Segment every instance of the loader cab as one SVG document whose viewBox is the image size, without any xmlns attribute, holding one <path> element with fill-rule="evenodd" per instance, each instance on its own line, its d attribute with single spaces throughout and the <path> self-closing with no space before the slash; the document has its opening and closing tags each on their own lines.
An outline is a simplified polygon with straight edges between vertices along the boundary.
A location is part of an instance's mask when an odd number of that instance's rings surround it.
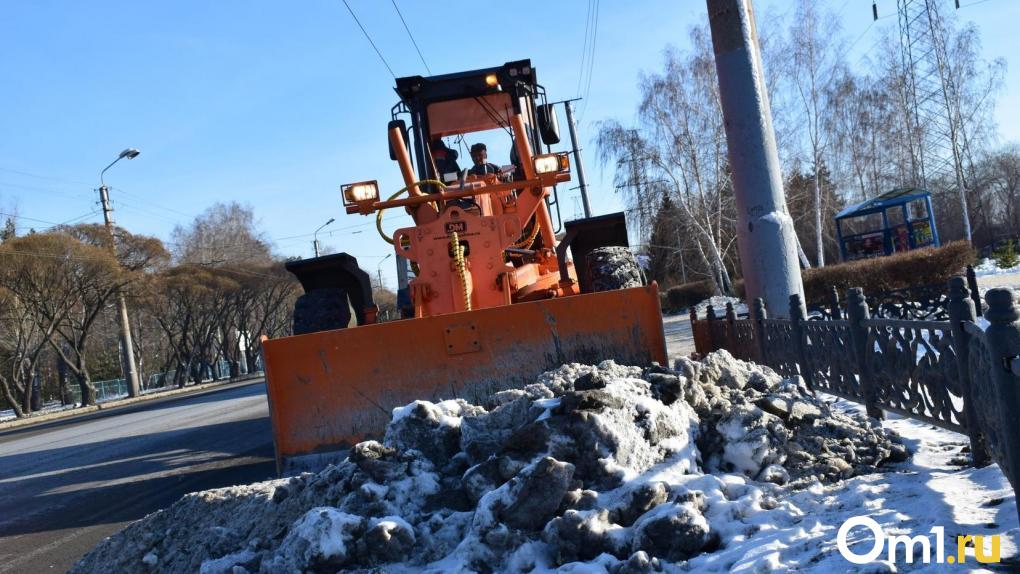
<svg viewBox="0 0 1020 574">
<path fill-rule="evenodd" d="M 512 132 L 510 117 L 521 113 L 530 147 L 537 152 L 559 141 L 555 116 L 548 107 L 544 88 L 537 83 L 536 72 L 529 60 L 519 60 L 496 67 L 428 77 L 412 76 L 397 79 L 396 90 L 401 100 L 393 109 L 393 120 L 389 127 L 400 126 L 420 179 L 444 180 L 444 174 L 438 172 L 432 142 L 444 139 L 445 145 L 460 152 L 461 170 L 472 165 L 466 151 L 473 137 L 485 139 L 490 146 L 490 157 L 497 158 L 499 166 L 519 164 L 520 158 L 513 159 L 513 138 L 521 136 Z M 400 117 L 409 116 L 409 122 Z M 395 159 L 394 149 L 390 156 Z"/>
</svg>

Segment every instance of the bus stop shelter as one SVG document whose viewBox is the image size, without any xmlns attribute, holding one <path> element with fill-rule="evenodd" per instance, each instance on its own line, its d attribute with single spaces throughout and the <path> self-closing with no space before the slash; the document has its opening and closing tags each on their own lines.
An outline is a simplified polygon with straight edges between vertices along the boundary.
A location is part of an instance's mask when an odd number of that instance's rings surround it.
<svg viewBox="0 0 1020 574">
<path fill-rule="evenodd" d="M 916 188 L 898 188 L 844 209 L 835 216 L 838 241 L 842 260 L 847 261 L 882 256 L 924 247 L 938 247 L 940 243 L 932 210 L 930 195 L 928 191 Z"/>
</svg>

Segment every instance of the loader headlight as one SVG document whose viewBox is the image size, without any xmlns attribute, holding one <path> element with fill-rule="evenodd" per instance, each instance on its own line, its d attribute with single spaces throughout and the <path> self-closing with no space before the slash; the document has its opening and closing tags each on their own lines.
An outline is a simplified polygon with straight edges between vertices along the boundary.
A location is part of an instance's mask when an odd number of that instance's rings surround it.
<svg viewBox="0 0 1020 574">
<path fill-rule="evenodd" d="M 537 156 L 534 161 L 535 169 L 537 173 L 546 173 L 564 171 L 570 171 L 569 158 L 566 152 L 565 153 L 549 154 Z"/>
<path fill-rule="evenodd" d="M 341 189 L 345 205 L 351 205 L 362 202 L 369 201 L 374 201 L 378 199 L 379 195 L 378 185 L 377 180 L 343 185 L 342 184 Z"/>
</svg>

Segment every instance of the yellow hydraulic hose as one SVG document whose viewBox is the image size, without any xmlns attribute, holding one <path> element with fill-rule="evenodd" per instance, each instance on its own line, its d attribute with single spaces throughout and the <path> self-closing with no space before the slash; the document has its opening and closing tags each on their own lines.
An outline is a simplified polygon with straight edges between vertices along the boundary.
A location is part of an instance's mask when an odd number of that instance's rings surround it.
<svg viewBox="0 0 1020 574">
<path fill-rule="evenodd" d="M 531 234 L 523 240 L 514 244 L 513 247 L 520 249 L 527 249 L 531 247 L 535 241 L 540 231 L 540 227 L 536 219 L 533 223 L 532 230 Z"/>
<path fill-rule="evenodd" d="M 451 235 L 451 247 L 454 257 L 455 266 L 460 280 L 465 308 L 468 311 L 472 310 L 470 298 L 468 291 L 467 274 L 464 257 L 464 246 L 459 243 L 458 233 L 454 231 Z"/>
<path fill-rule="evenodd" d="M 438 180 L 429 179 L 416 182 L 410 186 L 403 187 L 387 199 L 387 201 L 392 201 L 413 187 L 426 184 L 438 185 L 441 189 L 445 189 L 447 186 L 442 182 Z M 382 219 L 385 208 L 382 208 L 377 211 L 376 224 L 377 229 L 381 237 L 388 243 L 392 245 L 394 242 L 390 237 L 386 235 L 382 228 Z"/>
</svg>

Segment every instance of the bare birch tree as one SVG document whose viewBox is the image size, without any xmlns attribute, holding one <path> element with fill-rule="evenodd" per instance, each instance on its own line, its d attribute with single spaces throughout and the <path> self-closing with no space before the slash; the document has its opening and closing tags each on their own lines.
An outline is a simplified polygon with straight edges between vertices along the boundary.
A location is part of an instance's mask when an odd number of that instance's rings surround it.
<svg viewBox="0 0 1020 574">
<path fill-rule="evenodd" d="M 726 146 L 713 57 L 707 29 L 700 27 L 691 31 L 692 52 L 686 53 L 673 49 L 666 50 L 663 72 L 643 76 L 641 83 L 641 102 L 636 126 L 630 129 L 613 120 L 600 123 L 597 139 L 599 160 L 604 164 L 614 163 L 616 182 L 646 230 L 650 227 L 649 214 L 654 214 L 661 204 L 663 194 L 668 194 L 692 236 L 690 240 L 705 268 L 709 269 L 718 291 L 729 292 L 732 284 L 724 256 L 732 245 L 732 199 L 726 154 Z"/>
<path fill-rule="evenodd" d="M 787 60 L 790 66 L 787 76 L 800 104 L 801 115 L 798 122 L 801 126 L 802 142 L 797 142 L 806 147 L 805 159 L 811 164 L 813 174 L 819 174 L 829 149 L 829 133 L 825 128 L 825 120 L 832 105 L 828 97 L 831 93 L 826 89 L 834 80 L 841 66 L 842 54 L 839 38 L 840 26 L 833 14 L 820 10 L 813 0 L 800 0 L 789 28 L 787 46 L 790 56 Z M 825 266 L 823 210 L 823 200 L 819 177 L 814 177 L 814 226 L 817 266 Z"/>
</svg>

